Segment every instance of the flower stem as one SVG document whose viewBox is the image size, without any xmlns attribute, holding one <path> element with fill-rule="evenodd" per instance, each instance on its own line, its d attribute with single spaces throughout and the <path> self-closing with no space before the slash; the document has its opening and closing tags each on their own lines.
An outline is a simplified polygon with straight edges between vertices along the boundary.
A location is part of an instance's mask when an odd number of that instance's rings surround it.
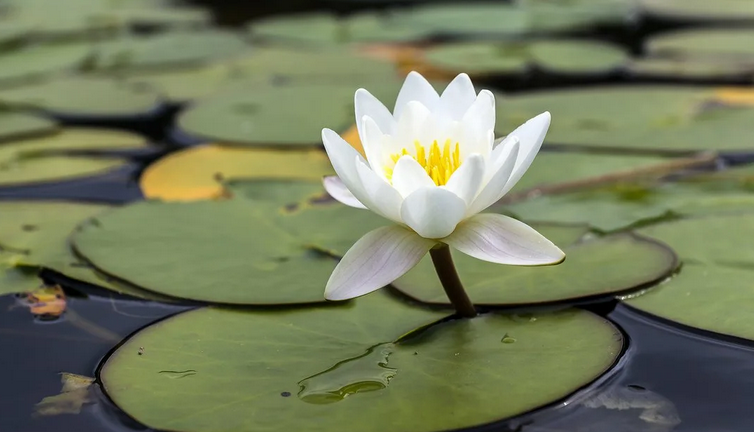
<svg viewBox="0 0 754 432">
<path fill-rule="evenodd" d="M 475 317 L 477 313 L 467 294 L 464 289 L 454 265 L 448 245 L 444 244 L 429 251 L 437 274 L 448 298 L 455 308 L 459 316 L 468 318 Z"/>
</svg>

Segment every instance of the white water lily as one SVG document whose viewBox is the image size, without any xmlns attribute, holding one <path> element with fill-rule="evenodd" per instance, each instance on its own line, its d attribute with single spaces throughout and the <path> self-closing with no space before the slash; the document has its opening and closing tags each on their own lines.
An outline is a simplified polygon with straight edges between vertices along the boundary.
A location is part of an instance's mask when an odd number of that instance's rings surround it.
<svg viewBox="0 0 754 432">
<path fill-rule="evenodd" d="M 447 245 L 473 257 L 490 262 L 512 265 L 543 265 L 559 263 L 566 257 L 559 248 L 529 226 L 515 219 L 499 214 L 478 214 L 501 198 L 515 185 L 529 167 L 540 148 L 550 123 L 550 114 L 545 112 L 521 125 L 496 145 L 494 136 L 495 114 L 494 95 L 486 89 L 477 94 L 467 74 L 459 74 L 440 95 L 419 73 L 410 72 L 399 93 L 393 113 L 364 88 L 355 92 L 355 112 L 358 131 L 366 156 L 366 160 L 334 131 L 324 128 L 322 139 L 337 176 L 324 178 L 324 186 L 330 195 L 348 206 L 370 210 L 396 223 L 365 234 L 345 255 L 330 277 L 324 296 L 329 300 L 343 300 L 363 295 L 389 284 L 410 270 L 434 247 Z"/>
</svg>

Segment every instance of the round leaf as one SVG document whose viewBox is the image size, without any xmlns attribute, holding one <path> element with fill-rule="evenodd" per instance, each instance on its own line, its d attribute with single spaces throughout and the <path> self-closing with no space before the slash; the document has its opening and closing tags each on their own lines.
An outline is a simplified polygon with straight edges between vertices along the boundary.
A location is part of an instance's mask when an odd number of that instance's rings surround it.
<svg viewBox="0 0 754 432">
<path fill-rule="evenodd" d="M 729 21 L 754 19 L 754 4 L 746 0 L 719 0 L 714 2 L 710 2 L 703 0 L 641 0 L 641 5 L 648 14 L 667 19 L 679 19 L 709 21 L 712 20 Z"/>
<path fill-rule="evenodd" d="M 6 87 L 36 80 L 51 74 L 56 73 L 81 69 L 93 57 L 93 50 L 85 44 L 62 44 L 60 45 L 39 45 L 28 48 L 23 48 L 0 55 L 0 62 L 3 66 L 0 70 L 0 87 Z"/>
<path fill-rule="evenodd" d="M 103 272 L 148 290 L 169 296 L 211 302 L 242 304 L 292 304 L 324 301 L 324 287 L 336 263 L 329 257 L 309 249 L 297 238 L 278 226 L 273 218 L 283 209 L 275 205 L 241 199 L 220 202 L 204 201 L 183 203 L 142 202 L 126 206 L 102 215 L 82 227 L 73 238 L 74 246 L 86 259 Z"/>
<path fill-rule="evenodd" d="M 657 316 L 703 330 L 754 340 L 754 326 L 751 322 L 749 306 L 754 300 L 754 293 L 749 288 L 749 269 L 754 262 L 749 233 L 754 232 L 754 213 L 745 213 L 689 219 L 643 228 L 642 233 L 665 242 L 675 249 L 684 262 L 681 273 L 669 281 L 643 295 L 625 300 L 628 305 Z"/>
<path fill-rule="evenodd" d="M 259 178 L 304 179 L 319 180 L 325 175 L 333 174 L 329 160 L 325 154 L 318 150 L 276 150 L 231 148 L 212 145 L 192 148 L 171 154 L 150 165 L 143 173 L 140 180 L 141 189 L 146 197 L 168 201 L 181 200 L 213 199 L 229 195 L 223 184 L 224 181 Z"/>
<path fill-rule="evenodd" d="M 630 150 L 648 153 L 657 152 L 684 152 L 704 150 L 728 151 L 750 149 L 754 136 L 754 130 L 750 126 L 750 120 L 754 112 L 754 107 L 742 105 L 729 105 L 719 99 L 715 88 L 671 86 L 627 87 L 595 87 L 587 89 L 549 91 L 506 98 L 497 111 L 496 127 L 500 134 L 506 134 L 525 121 L 544 111 L 552 112 L 552 124 L 546 139 L 547 144 L 565 146 Z M 726 130 L 726 140 L 719 139 L 720 130 Z"/>
<path fill-rule="evenodd" d="M 22 112 L 4 111 L 0 111 L 0 141 L 24 138 L 48 134 L 55 131 L 57 127 L 55 122 L 47 118 Z"/>
<path fill-rule="evenodd" d="M 296 430 L 331 431 L 357 424 L 360 431 L 384 431 L 387 418 L 393 431 L 425 432 L 465 428 L 520 414 L 562 398 L 584 386 L 606 371 L 621 352 L 622 336 L 610 323 L 588 312 L 575 310 L 524 317 L 490 314 L 471 319 L 447 321 L 402 338 L 402 336 L 437 320 L 440 315 L 427 310 L 413 309 L 376 292 L 347 307 L 322 307 L 270 312 L 245 312 L 210 308 L 184 313 L 146 328 L 123 344 L 108 360 L 101 373 L 104 388 L 117 405 L 130 416 L 152 428 L 184 432 L 249 431 L 264 429 L 271 432 Z M 500 342 L 506 336 L 516 338 L 516 343 Z M 146 354 L 135 355 L 141 346 Z"/>
<path fill-rule="evenodd" d="M 41 84 L 20 87 L 8 90 L 0 91 L 0 103 L 8 105 L 35 108 L 58 114 L 77 116 L 131 116 L 145 114 L 156 108 L 159 102 L 157 96 L 148 89 L 105 78 L 85 77 L 69 77 L 46 82 Z"/>
<path fill-rule="evenodd" d="M 627 292 L 652 285 L 668 276 L 677 266 L 677 259 L 673 251 L 661 244 L 627 233 L 574 244 L 560 243 L 567 259 L 561 265 L 545 267 L 524 267 L 504 266 L 478 260 L 459 253 L 453 253 L 459 274 L 469 296 L 474 304 L 491 305 L 516 305 L 559 302 Z M 426 257 L 420 264 L 393 284 L 399 291 L 419 301 L 436 304 L 450 304 L 438 280 L 430 259 Z"/>
</svg>

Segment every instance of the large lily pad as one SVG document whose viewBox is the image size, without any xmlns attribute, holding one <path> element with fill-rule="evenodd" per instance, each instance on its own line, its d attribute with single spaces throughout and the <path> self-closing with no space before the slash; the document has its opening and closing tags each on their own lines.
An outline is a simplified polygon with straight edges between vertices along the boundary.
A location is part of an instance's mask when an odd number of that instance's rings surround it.
<svg viewBox="0 0 754 432">
<path fill-rule="evenodd" d="M 345 307 L 323 307 L 271 312 L 247 312 L 208 308 L 185 313 L 148 327 L 127 341 L 109 358 L 101 372 L 104 388 L 116 404 L 130 416 L 152 428 L 185 432 L 241 431 L 331 431 L 358 426 L 359 431 L 383 431 L 387 422 L 394 431 L 425 432 L 465 428 L 520 414 L 555 401 L 579 389 L 607 370 L 621 352 L 622 336 L 608 321 L 587 312 L 574 310 L 526 317 L 489 314 L 472 319 L 443 322 L 415 334 L 408 334 L 441 318 L 436 312 L 411 308 L 376 292 Z M 135 355 L 142 346 L 146 355 Z"/>
<path fill-rule="evenodd" d="M 701 0 L 640 0 L 641 5 L 648 14 L 662 18 L 680 20 L 707 21 L 717 20 L 721 21 L 754 20 L 754 4 L 746 0 L 719 0 L 712 2 Z"/>
<path fill-rule="evenodd" d="M 727 151 L 749 149 L 754 141 L 754 130 L 749 125 L 754 112 L 754 107 L 729 104 L 719 98 L 715 88 L 676 86 L 632 86 L 628 87 L 598 87 L 586 89 L 550 91 L 506 98 L 498 109 L 496 127 L 500 134 L 504 134 L 535 115 L 548 110 L 552 113 L 553 122 L 546 139 L 546 143 L 575 147 L 583 147 L 639 151 L 647 153 L 658 152 L 684 152 L 706 150 Z M 719 130 L 726 130 L 726 139 L 719 139 Z"/>
<path fill-rule="evenodd" d="M 565 74 L 590 74 L 611 72 L 623 65 L 628 57 L 624 51 L 617 47 L 605 43 L 582 41 L 556 40 L 540 40 L 527 42 L 522 41 L 496 42 L 465 42 L 437 45 L 426 51 L 426 61 L 430 67 L 446 71 L 451 74 L 463 72 L 478 76 L 486 76 L 500 74 L 522 73 L 532 67 L 537 67 L 553 72 Z"/>
<path fill-rule="evenodd" d="M 585 299 L 617 293 L 624 293 L 650 286 L 670 275 L 677 265 L 677 259 L 672 250 L 661 244 L 628 234 L 622 234 L 573 244 L 559 243 L 566 254 L 566 261 L 555 267 L 510 267 L 484 262 L 459 253 L 453 253 L 460 277 L 473 303 L 485 305 L 514 305 L 557 302 L 578 299 Z M 450 304 L 438 280 L 430 259 L 426 257 L 420 264 L 393 284 L 399 291 L 419 301 L 436 304 Z M 548 235 L 547 230 L 542 230 L 544 235 Z"/>
<path fill-rule="evenodd" d="M 6 87 L 36 80 L 57 73 L 68 71 L 73 71 L 83 68 L 93 57 L 93 50 L 89 46 L 82 44 L 63 44 L 61 45 L 40 45 L 28 48 L 22 48 L 0 55 L 0 62 L 3 66 L 0 70 L 0 87 Z"/>
<path fill-rule="evenodd" d="M 217 142 L 254 146 L 321 146 L 321 127 L 345 130 L 353 121 L 353 94 L 359 86 L 354 84 L 293 84 L 281 86 L 271 86 L 267 84 L 239 82 L 231 85 L 212 97 L 199 102 L 179 116 L 178 125 L 182 131 L 194 136 Z M 371 81 L 361 85 L 389 104 L 389 98 L 396 98 L 401 83 L 397 79 L 388 81 Z"/>
<path fill-rule="evenodd" d="M 503 208 L 526 220 L 537 220 L 553 222 L 585 223 L 603 231 L 613 231 L 637 224 L 646 224 L 663 218 L 718 213 L 730 213 L 754 208 L 754 195 L 752 191 L 752 171 L 750 167 L 742 167 L 715 173 L 700 174 L 674 183 L 659 183 L 636 180 L 598 187 L 587 188 L 559 194 L 546 194 L 509 205 L 497 205 L 497 209 Z"/>
<path fill-rule="evenodd" d="M 649 40 L 645 50 L 650 57 L 634 64 L 633 69 L 640 73 L 669 77 L 676 76 L 694 78 L 734 77 L 754 74 L 754 46 L 748 42 L 754 38 L 754 31 L 745 29 L 717 29 L 713 30 L 683 30 L 659 35 Z"/>
<path fill-rule="evenodd" d="M 278 226 L 274 218 L 282 209 L 275 205 L 241 199 L 220 202 L 204 201 L 184 203 L 140 202 L 107 213 L 84 225 L 73 239 L 76 250 L 97 268 L 108 274 L 143 288 L 166 295 L 194 300 L 240 304 L 286 304 L 324 301 L 324 286 L 336 263 L 329 257 L 308 248 L 297 238 Z"/>
<path fill-rule="evenodd" d="M 141 136 L 119 131 L 69 128 L 57 133 L 38 138 L 7 142 L 0 146 L 0 182 L 2 186 L 63 180 L 99 174 L 123 165 L 126 161 L 121 158 L 65 155 L 72 152 L 99 152 L 111 150 L 125 150 L 146 147 L 146 140 Z"/>
<path fill-rule="evenodd" d="M 339 18 L 333 15 L 324 13 L 313 13 L 294 16 L 266 18 L 249 23 L 248 29 L 252 37 L 263 41 L 305 46 L 328 46 L 361 42 L 400 42 L 420 40 L 427 36 L 427 30 L 413 26 L 402 25 L 389 14 L 363 13 L 344 18 Z"/>
<path fill-rule="evenodd" d="M 101 117 L 110 116 L 131 116 L 146 114 L 157 107 L 159 102 L 157 95 L 147 88 L 105 78 L 87 77 L 68 77 L 37 84 L 0 91 L 0 104 L 12 106 L 33 108 L 64 115 Z"/>
<path fill-rule="evenodd" d="M 43 268 L 50 269 L 76 280 L 96 285 L 116 291 L 141 297 L 148 295 L 125 284 L 117 283 L 98 273 L 74 254 L 68 243 L 68 237 L 79 223 L 109 208 L 108 206 L 57 202 L 2 202 L 0 206 L 0 245 L 3 251 L 0 257 L 0 266 L 2 277 L 0 284 L 0 293 L 20 292 L 30 289 L 30 285 L 38 286 L 40 282 L 36 277 L 36 270 Z M 19 269 L 30 269 L 21 273 Z"/>
<path fill-rule="evenodd" d="M 140 187 L 147 198 L 169 201 L 184 200 L 213 199 L 228 196 L 229 192 L 223 183 L 228 181 L 258 178 L 268 178 L 318 180 L 324 176 L 333 173 L 328 157 L 320 150 L 278 150 L 231 148 L 212 145 L 192 148 L 171 154 L 150 165 L 143 173 L 140 179 Z"/>
<path fill-rule="evenodd" d="M 123 38 L 97 45 L 98 54 L 95 66 L 99 69 L 119 72 L 143 69 L 170 68 L 192 66 L 238 55 L 249 48 L 248 44 L 238 35 L 229 31 L 211 30 L 189 32 L 187 31 L 174 32 L 138 37 Z"/>
<path fill-rule="evenodd" d="M 625 300 L 628 305 L 654 315 L 696 328 L 739 337 L 754 340 L 754 326 L 751 322 L 749 305 L 754 301 L 754 294 L 749 288 L 754 259 L 750 239 L 754 229 L 754 213 L 746 213 L 703 217 L 662 224 L 641 229 L 642 233 L 667 243 L 677 251 L 684 263 L 681 273 L 669 281 L 641 296 Z"/>
<path fill-rule="evenodd" d="M 41 116 L 22 112 L 6 111 L 0 111 L 0 141 L 4 141 L 44 135 L 55 131 L 57 127 L 56 122 Z"/>
</svg>

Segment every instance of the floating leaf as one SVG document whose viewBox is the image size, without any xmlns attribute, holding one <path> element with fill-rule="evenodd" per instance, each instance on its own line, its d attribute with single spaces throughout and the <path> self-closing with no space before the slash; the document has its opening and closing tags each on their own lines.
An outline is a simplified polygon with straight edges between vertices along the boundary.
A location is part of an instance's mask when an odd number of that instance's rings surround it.
<svg viewBox="0 0 754 432">
<path fill-rule="evenodd" d="M 140 180 L 141 189 L 146 197 L 168 201 L 212 199 L 228 196 L 224 183 L 231 180 L 261 178 L 300 179 L 319 180 L 325 175 L 332 174 L 332 169 L 326 154 L 318 150 L 278 150 L 231 148 L 212 145 L 187 149 L 167 156 L 150 165 L 143 173 Z"/>
<path fill-rule="evenodd" d="M 585 311 L 575 310 L 526 317 L 490 314 L 471 319 L 443 322 L 411 334 L 440 318 L 439 313 L 407 306 L 376 292 L 345 307 L 320 307 L 272 312 L 258 311 L 247 312 L 208 308 L 181 314 L 146 328 L 124 343 L 108 360 L 101 372 L 104 388 L 116 404 L 130 416 L 151 428 L 190 432 L 255 431 L 262 428 L 271 432 L 296 430 L 329 431 L 357 423 L 362 431 L 383 431 L 387 418 L 393 430 L 419 432 L 466 428 L 517 415 L 555 401 L 579 389 L 607 370 L 621 352 L 622 336 L 608 321 Z M 516 343 L 504 344 L 499 341 L 507 333 L 516 337 Z M 145 347 L 145 355 L 135 355 L 139 347 Z"/>
<path fill-rule="evenodd" d="M 0 207 L 0 241 L 3 251 L 0 255 L 0 268 L 2 268 L 4 281 L 0 282 L 0 290 L 6 293 L 27 291 L 40 285 L 33 270 L 30 275 L 18 272 L 17 268 L 48 268 L 76 280 L 93 284 L 119 292 L 142 297 L 149 296 L 127 285 L 109 280 L 95 271 L 72 252 L 68 243 L 68 237 L 79 223 L 109 208 L 102 205 L 66 203 L 60 202 L 1 202 Z"/>
<path fill-rule="evenodd" d="M 427 34 L 426 30 L 412 26 L 401 25 L 388 14 L 361 13 L 344 18 L 338 18 L 333 15 L 324 13 L 314 13 L 293 16 L 266 18 L 249 23 L 248 29 L 252 37 L 263 41 L 305 46 L 328 46 L 360 42 L 395 42 L 412 41 L 423 39 Z"/>
<path fill-rule="evenodd" d="M 750 149 L 754 138 L 754 129 L 749 126 L 754 112 L 754 107 L 728 106 L 717 103 L 714 88 L 670 86 L 599 87 L 586 89 L 539 92 L 534 94 L 508 97 L 497 111 L 497 130 L 504 135 L 528 119 L 546 110 L 552 113 L 553 122 L 546 139 L 546 143 L 568 146 L 632 151 L 648 153 L 664 152 L 679 153 L 703 150 L 728 151 Z M 726 130 L 726 140 L 719 139 L 720 130 Z"/>
<path fill-rule="evenodd" d="M 239 304 L 292 304 L 324 301 L 324 286 L 336 263 L 332 258 L 308 249 L 300 240 L 277 225 L 274 215 L 285 210 L 276 205 L 242 199 L 218 202 L 204 201 L 185 203 L 139 202 L 104 214 L 82 227 L 73 238 L 75 249 L 97 268 L 108 274 L 154 292 L 170 296 L 195 300 Z"/>
<path fill-rule="evenodd" d="M 178 117 L 178 125 L 183 132 L 211 141 L 252 146 L 321 146 L 321 131 L 323 126 L 343 130 L 353 122 L 353 94 L 359 86 L 354 84 L 294 84 L 283 86 L 274 86 L 240 82 L 233 84 L 214 96 L 197 103 Z M 375 81 L 361 84 L 384 101 L 397 96 L 401 82 L 389 79 L 381 82 Z"/>
<path fill-rule="evenodd" d="M 122 38 L 96 45 L 98 54 L 95 64 L 96 68 L 109 71 L 124 72 L 141 69 L 173 68 L 199 65 L 225 58 L 236 56 L 249 48 L 248 44 L 238 35 L 230 31 L 216 30 L 204 30 L 200 31 L 180 31 L 137 37 Z"/>
<path fill-rule="evenodd" d="M 634 65 L 634 70 L 640 73 L 671 77 L 675 76 L 695 78 L 719 78 L 752 75 L 754 71 L 754 46 L 748 42 L 754 38 L 754 31 L 743 29 L 705 29 L 703 30 L 686 30 L 660 34 L 650 39 L 646 44 L 647 60 L 641 60 Z"/>
<path fill-rule="evenodd" d="M 22 84 L 39 80 L 44 77 L 57 73 L 82 69 L 92 58 L 94 53 L 91 47 L 84 44 L 57 44 L 55 45 L 39 45 L 28 48 L 22 48 L 7 52 L 0 55 L 0 62 L 3 66 L 0 70 L 0 87 L 4 88 L 13 85 Z"/>
<path fill-rule="evenodd" d="M 69 77 L 38 84 L 0 91 L 0 104 L 18 107 L 26 107 L 39 109 L 53 113 L 74 116 L 132 116 L 148 113 L 157 107 L 160 102 L 155 94 L 149 89 L 105 78 L 89 77 Z"/>
<path fill-rule="evenodd" d="M 62 388 L 60 394 L 53 396 L 46 397 L 35 406 L 35 414 L 43 416 L 48 416 L 64 414 L 78 414 L 84 405 L 95 402 L 96 398 L 91 392 L 90 388 L 96 379 L 70 373 L 62 372 L 61 375 Z"/>
<path fill-rule="evenodd" d="M 181 103 L 196 99 L 210 96 L 224 85 L 233 80 L 232 72 L 223 64 L 210 65 L 176 70 L 145 70 L 129 72 L 125 79 L 128 83 L 139 86 L 147 86 L 153 89 L 162 96 L 174 102 Z"/>
<path fill-rule="evenodd" d="M 726 22 L 740 20 L 749 20 L 754 19 L 754 4 L 746 0 L 719 0 L 712 2 L 701 0 L 641 0 L 640 2 L 642 7 L 648 14 L 666 19 L 702 21 L 710 21 L 717 20 Z"/>
<path fill-rule="evenodd" d="M 566 254 L 566 261 L 557 266 L 545 267 L 524 267 L 504 266 L 475 259 L 460 253 L 453 253 L 459 274 L 473 303 L 483 305 L 515 305 L 558 302 L 577 299 L 584 299 L 616 293 L 623 293 L 650 286 L 667 277 L 677 267 L 677 259 L 672 250 L 661 244 L 628 234 L 622 234 L 569 245 L 566 241 L 560 244 Z M 420 264 L 393 284 L 399 291 L 419 301 L 436 304 L 450 304 L 437 278 L 429 256 L 425 258 Z M 549 237 L 546 230 L 543 235 Z"/>
<path fill-rule="evenodd" d="M 69 128 L 54 134 L 49 134 L 43 137 L 9 142 L 0 146 L 0 185 L 4 186 L 42 182 L 56 181 L 99 174 L 124 165 L 126 161 L 121 158 L 108 158 L 85 156 L 66 156 L 66 152 L 87 152 L 109 150 L 123 150 L 145 147 L 146 143 L 144 137 L 120 131 Z"/>
<path fill-rule="evenodd" d="M 557 40 L 537 40 L 528 42 L 521 41 L 499 42 L 460 42 L 433 46 L 426 51 L 425 59 L 431 68 L 448 71 L 451 75 L 464 72 L 477 76 L 520 73 L 526 72 L 530 67 L 538 67 L 555 73 L 572 74 L 607 73 L 615 70 L 624 64 L 627 59 L 627 54 L 617 47 L 604 43 L 581 41 Z"/>
<path fill-rule="evenodd" d="M 57 125 L 54 121 L 37 115 L 22 112 L 6 111 L 0 111 L 0 141 L 18 139 L 43 135 L 56 131 Z"/>
<path fill-rule="evenodd" d="M 751 322 L 749 304 L 754 301 L 754 292 L 750 291 L 751 270 L 754 265 L 754 254 L 751 245 L 751 235 L 754 231 L 754 214 L 749 213 L 704 217 L 666 223 L 641 229 L 642 233 L 667 243 L 677 251 L 684 264 L 680 274 L 669 281 L 643 295 L 624 301 L 630 306 L 657 316 L 689 326 L 718 333 L 754 340 L 754 326 Z"/>
</svg>

